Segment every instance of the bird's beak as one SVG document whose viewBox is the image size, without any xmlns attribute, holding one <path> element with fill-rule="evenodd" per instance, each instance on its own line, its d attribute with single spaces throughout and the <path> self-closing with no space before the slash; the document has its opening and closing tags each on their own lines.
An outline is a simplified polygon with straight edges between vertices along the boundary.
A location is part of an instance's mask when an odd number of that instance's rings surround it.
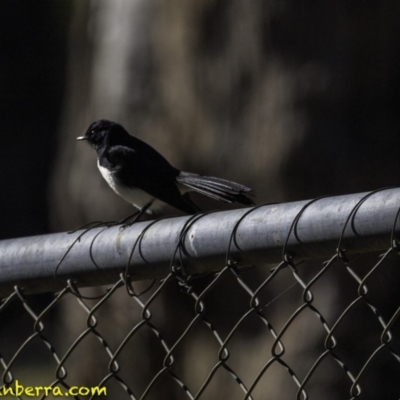
<svg viewBox="0 0 400 400">
<path fill-rule="evenodd" d="M 81 136 L 76 138 L 77 141 L 85 140 L 89 139 L 85 136 Z"/>
</svg>

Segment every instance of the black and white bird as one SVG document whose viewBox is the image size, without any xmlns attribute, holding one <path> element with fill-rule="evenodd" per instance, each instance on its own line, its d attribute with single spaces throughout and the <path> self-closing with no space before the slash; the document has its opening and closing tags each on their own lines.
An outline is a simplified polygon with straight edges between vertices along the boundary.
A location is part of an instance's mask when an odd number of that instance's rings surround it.
<svg viewBox="0 0 400 400">
<path fill-rule="evenodd" d="M 76 140 L 86 140 L 97 153 L 97 165 L 102 175 L 111 188 L 125 200 L 140 210 L 150 213 L 160 208 L 165 203 L 190 215 L 200 210 L 189 198 L 188 193 L 194 191 L 226 203 L 235 202 L 250 206 L 254 204 L 249 195 L 251 189 L 240 184 L 219 178 L 195 174 L 182 171 L 174 167 L 159 153 L 149 145 L 135 137 L 131 136 L 120 124 L 107 120 L 97 120 L 90 125 L 84 136 L 80 136 Z"/>
</svg>

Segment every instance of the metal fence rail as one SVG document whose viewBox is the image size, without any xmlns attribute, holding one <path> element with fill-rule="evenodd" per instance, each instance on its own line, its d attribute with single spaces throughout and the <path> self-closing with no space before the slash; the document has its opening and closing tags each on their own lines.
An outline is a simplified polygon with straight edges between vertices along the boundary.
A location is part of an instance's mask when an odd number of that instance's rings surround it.
<svg viewBox="0 0 400 400">
<path fill-rule="evenodd" d="M 153 222 L 138 223 L 121 231 L 120 226 L 94 228 L 89 230 L 6 240 L 0 241 L 0 295 L 7 295 L 16 284 L 23 285 L 26 293 L 58 290 L 65 286 L 65 279 L 75 278 L 81 287 L 113 283 L 128 264 L 133 245 L 140 239 L 140 250 L 134 251 L 128 272 L 134 280 L 159 278 L 167 276 L 177 246 L 181 244 L 182 258 L 186 272 L 190 274 L 221 270 L 225 262 L 230 240 L 234 238 L 229 250 L 230 259 L 244 265 L 279 262 L 282 258 L 283 247 L 287 239 L 285 250 L 294 259 L 306 259 L 328 257 L 336 250 L 340 237 L 343 241 L 342 249 L 354 253 L 361 252 L 382 251 L 386 249 L 393 231 L 398 234 L 400 226 L 393 226 L 400 203 L 400 189 L 391 189 L 377 192 L 371 195 L 367 193 L 322 198 L 316 200 L 268 205 L 257 208 L 212 213 L 200 216 L 163 219 Z M 57 270 L 57 280 L 54 276 L 55 266 L 63 259 L 62 265 Z"/>
<path fill-rule="evenodd" d="M 313 200 L 139 223 L 122 230 L 117 226 L 100 226 L 82 231 L 0 241 L 0 292 L 3 297 L 0 310 L 0 364 L 3 369 L 3 382 L 6 387 L 33 376 L 36 384 L 66 389 L 79 384 L 107 387 L 110 398 L 118 399 L 217 399 L 223 396 L 233 399 L 346 398 L 400 398 L 400 328 L 397 321 L 400 313 L 398 236 L 399 232 L 400 189 L 383 189 L 375 192 L 323 198 Z M 39 301 L 30 293 L 53 292 Z M 107 290 L 98 285 L 111 285 Z"/>
</svg>

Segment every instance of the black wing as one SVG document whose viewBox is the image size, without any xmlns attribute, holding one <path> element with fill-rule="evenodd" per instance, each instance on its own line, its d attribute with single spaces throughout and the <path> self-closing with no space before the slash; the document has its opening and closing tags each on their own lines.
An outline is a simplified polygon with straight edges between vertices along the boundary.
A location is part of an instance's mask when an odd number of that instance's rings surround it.
<svg viewBox="0 0 400 400">
<path fill-rule="evenodd" d="M 190 214 L 195 213 L 195 208 L 185 201 L 180 192 L 176 184 L 176 177 L 179 175 L 180 171 L 173 167 L 167 160 L 154 150 L 150 152 L 145 149 L 135 149 L 125 146 L 116 145 L 104 150 L 103 154 L 99 154 L 100 165 L 111 170 L 115 178 L 122 184 L 131 187 L 137 187 L 143 190 L 152 196 L 180 210 Z"/>
</svg>

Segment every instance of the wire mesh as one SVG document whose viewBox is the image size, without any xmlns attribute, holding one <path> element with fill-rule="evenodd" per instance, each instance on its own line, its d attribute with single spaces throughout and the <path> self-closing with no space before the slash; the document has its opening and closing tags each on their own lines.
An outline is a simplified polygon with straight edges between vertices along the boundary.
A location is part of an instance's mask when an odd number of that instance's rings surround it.
<svg viewBox="0 0 400 400">
<path fill-rule="evenodd" d="M 306 209 L 319 199 L 310 201 L 298 213 L 282 246 L 282 260 L 277 265 L 242 267 L 230 256 L 239 225 L 257 208 L 248 210 L 235 224 L 226 253 L 226 260 L 217 273 L 202 275 L 188 275 L 182 258 L 185 234 L 203 215 L 193 216 L 184 226 L 167 275 L 161 280 L 132 282 L 126 269 L 112 287 L 79 288 L 77 281 L 69 280 L 62 291 L 39 296 L 25 295 L 23 288 L 16 286 L 11 294 L 2 300 L 0 311 L 0 360 L 3 388 L 13 388 L 17 382 L 26 386 L 58 388 L 64 393 L 77 386 L 106 388 L 108 397 L 119 399 L 218 399 L 224 396 L 233 399 L 359 399 L 398 399 L 400 395 L 400 342 L 399 247 L 395 234 L 399 212 L 393 220 L 391 238 L 384 253 L 351 254 L 346 247 L 345 233 L 358 209 L 373 193 L 359 200 L 347 218 L 337 243 L 337 250 L 326 260 L 296 260 L 288 247 L 289 236 L 296 235 L 297 223 Z M 96 394 L 85 393 L 81 395 L 68 392 L 71 398 L 95 398 Z M 145 239 L 144 232 L 131 249 L 140 252 L 140 241 Z M 53 398 L 51 392 L 41 391 L 38 398 Z M 17 398 L 30 398 L 25 392 Z"/>
</svg>

